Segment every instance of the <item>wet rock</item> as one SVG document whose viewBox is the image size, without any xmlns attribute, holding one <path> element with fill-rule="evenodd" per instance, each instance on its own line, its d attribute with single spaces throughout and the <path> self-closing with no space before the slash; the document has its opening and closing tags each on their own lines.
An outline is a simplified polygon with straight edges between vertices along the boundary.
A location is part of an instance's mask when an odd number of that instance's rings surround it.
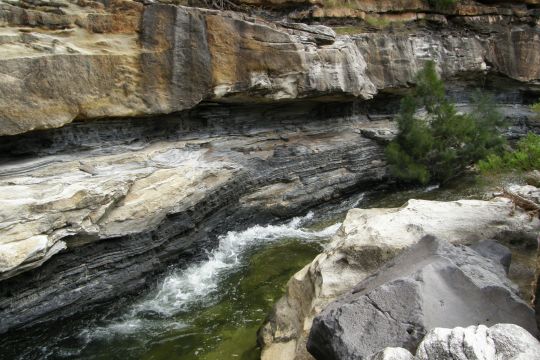
<svg viewBox="0 0 540 360">
<path fill-rule="evenodd" d="M 428 236 L 384 266 L 377 272 L 355 286 L 353 290 L 330 304 L 314 319 L 307 345 L 308 351 L 319 359 L 353 359 L 366 357 L 387 346 L 404 348 L 413 352 L 427 332 L 436 327 L 451 327 L 481 324 L 513 323 L 523 327 L 535 336 L 538 332 L 532 310 L 517 294 L 515 287 L 506 277 L 502 267 L 486 259 L 467 247 L 449 244 L 445 241 Z M 484 299 L 490 299 L 488 304 Z"/>
</svg>

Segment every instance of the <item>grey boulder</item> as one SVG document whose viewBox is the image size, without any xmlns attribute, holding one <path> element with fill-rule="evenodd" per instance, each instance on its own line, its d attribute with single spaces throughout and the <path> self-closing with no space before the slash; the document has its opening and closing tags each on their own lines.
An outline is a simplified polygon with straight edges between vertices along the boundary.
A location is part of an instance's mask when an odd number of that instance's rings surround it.
<svg viewBox="0 0 540 360">
<path fill-rule="evenodd" d="M 368 359 L 373 354 L 387 347 L 402 347 L 414 353 L 419 343 L 430 330 L 437 327 L 450 328 L 483 324 L 490 326 L 499 323 L 511 323 L 519 325 L 535 336 L 537 332 L 533 310 L 519 297 L 517 289 L 507 278 L 504 270 L 500 264 L 480 255 L 467 246 L 453 245 L 428 235 L 418 243 L 385 265 L 377 272 L 358 284 L 353 290 L 331 303 L 314 319 L 307 345 L 308 351 L 318 359 Z"/>
</svg>

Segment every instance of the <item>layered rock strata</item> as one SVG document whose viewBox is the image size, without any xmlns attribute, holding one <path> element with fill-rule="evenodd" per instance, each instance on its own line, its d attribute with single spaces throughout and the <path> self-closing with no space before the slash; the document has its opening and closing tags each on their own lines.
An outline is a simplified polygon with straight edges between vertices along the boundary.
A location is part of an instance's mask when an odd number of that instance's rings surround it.
<svg viewBox="0 0 540 360">
<path fill-rule="evenodd" d="M 299 108 L 290 113 L 270 108 L 262 115 L 251 110 L 216 113 L 213 109 L 205 119 L 200 112 L 195 118 L 177 119 L 162 119 L 161 127 L 148 127 L 144 119 L 130 125 L 122 120 L 114 133 L 109 122 L 100 122 L 101 126 L 84 127 L 72 132 L 73 138 L 69 145 L 59 140 L 56 154 L 9 162 L 0 166 L 0 225 L 3 234 L 0 250 L 1 283 L 0 294 L 0 331 L 70 314 L 147 286 L 153 275 L 184 256 L 193 256 L 209 247 L 218 235 L 234 228 L 238 230 L 250 223 L 303 213 L 310 207 L 381 180 L 387 175 L 382 151 L 378 143 L 361 135 L 362 128 L 375 125 L 359 118 L 325 118 L 319 105 Z M 100 141 L 74 145 L 81 132 L 85 139 L 109 137 L 111 145 L 106 146 Z M 138 138 L 143 134 L 151 136 L 153 140 Z M 199 130 L 181 130 L 191 126 Z"/>
</svg>

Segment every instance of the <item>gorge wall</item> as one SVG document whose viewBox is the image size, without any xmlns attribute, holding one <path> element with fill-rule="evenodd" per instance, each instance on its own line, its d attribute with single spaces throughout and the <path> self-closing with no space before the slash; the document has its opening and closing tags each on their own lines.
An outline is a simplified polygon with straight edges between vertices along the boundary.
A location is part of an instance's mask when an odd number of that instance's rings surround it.
<svg viewBox="0 0 540 360">
<path fill-rule="evenodd" d="M 370 99 L 379 91 L 407 86 L 414 80 L 414 75 L 426 59 L 437 59 L 442 74 L 447 77 L 470 73 L 493 72 L 535 87 L 540 76 L 540 45 L 538 27 L 538 9 L 514 5 L 498 7 L 466 2 L 446 14 L 435 14 L 423 1 L 357 2 L 360 14 L 328 14 L 315 11 L 303 16 L 295 12 L 273 21 L 243 13 L 211 10 L 162 4 L 145 4 L 129 0 L 116 0 L 103 2 L 83 1 L 48 2 L 42 1 L 1 1 L 0 6 L 0 58 L 2 71 L 0 80 L 0 135 L 12 135 L 32 130 L 59 127 L 75 120 L 165 114 L 191 108 L 204 101 L 255 103 L 327 97 Z M 401 15 L 401 27 L 375 30 L 359 26 L 350 28 L 351 36 L 339 36 L 329 27 L 290 23 L 291 19 L 313 22 L 357 21 L 362 25 L 368 11 L 379 17 L 379 12 Z M 403 22 L 407 14 L 413 13 L 413 21 Z"/>
<path fill-rule="evenodd" d="M 297 215 L 308 208 L 388 179 L 381 145 L 396 131 L 390 121 L 398 106 L 400 97 L 414 82 L 414 75 L 428 59 L 436 59 L 440 73 L 449 81 L 450 94 L 464 107 L 473 88 L 480 86 L 494 90 L 502 110 L 514 124 L 508 136 L 517 136 L 539 125 L 527 105 L 540 95 L 540 53 L 539 10 L 534 1 L 481 3 L 465 1 L 450 9 L 436 10 L 423 1 L 359 1 L 353 4 L 303 1 L 238 1 L 239 12 L 207 9 L 171 4 L 125 0 L 97 1 L 55 1 L 0 1 L 0 236 L 0 333 L 73 314 L 148 286 L 152 277 L 180 258 L 194 257 L 212 244 L 217 234 L 258 221 Z"/>
</svg>

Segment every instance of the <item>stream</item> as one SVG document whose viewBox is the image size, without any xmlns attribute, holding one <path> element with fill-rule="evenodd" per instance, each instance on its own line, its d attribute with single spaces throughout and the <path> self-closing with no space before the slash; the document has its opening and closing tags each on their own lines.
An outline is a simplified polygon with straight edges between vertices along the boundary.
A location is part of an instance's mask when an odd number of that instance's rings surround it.
<svg viewBox="0 0 540 360">
<path fill-rule="evenodd" d="M 35 327 L 29 331 L 20 331 L 17 336 L 10 335 L 0 340 L 0 358 L 11 359 L 183 359 L 238 359 L 245 360 L 258 359 L 260 355 L 256 342 L 256 333 L 276 301 L 283 295 L 288 279 L 316 256 L 338 229 L 348 209 L 355 207 L 389 207 L 400 206 L 410 198 L 453 200 L 460 198 L 476 198 L 482 193 L 482 186 L 477 184 L 474 179 L 462 179 L 458 184 L 443 189 L 433 186 L 427 188 L 394 192 L 372 192 L 355 194 L 334 204 L 330 204 L 279 224 L 253 226 L 243 231 L 232 231 L 219 237 L 219 243 L 199 260 L 180 268 L 174 268 L 162 276 L 154 290 L 139 297 L 76 319 Z"/>
</svg>

